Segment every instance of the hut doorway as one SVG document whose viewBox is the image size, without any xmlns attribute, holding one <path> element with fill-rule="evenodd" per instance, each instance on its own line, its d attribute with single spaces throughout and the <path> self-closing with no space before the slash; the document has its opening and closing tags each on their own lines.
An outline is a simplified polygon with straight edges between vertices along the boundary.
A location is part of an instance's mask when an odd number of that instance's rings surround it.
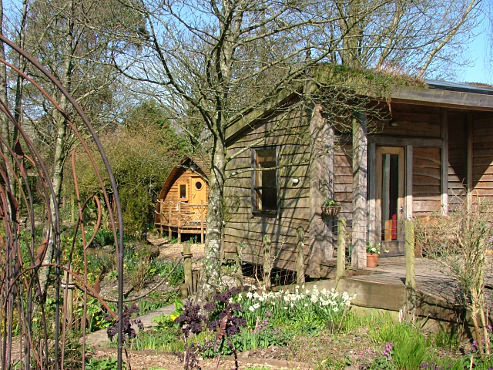
<svg viewBox="0 0 493 370">
<path fill-rule="evenodd" d="M 405 152 L 403 147 L 385 147 L 384 146 L 376 148 L 376 163 L 377 195 L 376 201 L 377 233 L 382 244 L 382 249 L 391 255 L 404 254 L 404 230 L 403 223 L 405 214 L 404 210 L 405 198 L 404 190 L 405 182 L 405 167 L 404 154 Z"/>
</svg>

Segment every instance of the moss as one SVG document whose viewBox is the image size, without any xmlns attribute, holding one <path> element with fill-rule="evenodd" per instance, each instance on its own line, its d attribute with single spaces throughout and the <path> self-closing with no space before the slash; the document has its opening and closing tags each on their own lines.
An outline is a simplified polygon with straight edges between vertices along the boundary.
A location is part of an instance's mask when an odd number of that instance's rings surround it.
<svg viewBox="0 0 493 370">
<path fill-rule="evenodd" d="M 372 97 L 387 97 L 394 87 L 410 86 L 426 88 L 427 85 L 422 80 L 406 75 L 401 75 L 373 70 L 367 70 L 353 69 L 343 65 L 319 64 L 313 68 L 312 72 L 313 76 L 313 82 L 316 89 L 327 88 L 343 89 L 353 94 L 358 95 Z"/>
</svg>

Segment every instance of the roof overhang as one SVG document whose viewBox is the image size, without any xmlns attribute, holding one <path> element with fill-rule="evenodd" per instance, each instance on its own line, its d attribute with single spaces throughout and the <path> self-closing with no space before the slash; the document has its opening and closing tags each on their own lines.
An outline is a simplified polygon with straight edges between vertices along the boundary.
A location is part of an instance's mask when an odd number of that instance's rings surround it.
<svg viewBox="0 0 493 370">
<path fill-rule="evenodd" d="M 493 95 L 474 92 L 447 90 L 440 88 L 424 88 L 403 86 L 394 88 L 389 95 L 392 102 L 401 102 L 410 104 L 436 106 L 449 108 L 470 110 L 487 111 L 493 111 Z"/>
<path fill-rule="evenodd" d="M 431 106 L 443 108 L 489 112 L 493 111 L 493 87 L 483 87 L 467 84 L 462 84 L 438 81 L 426 81 L 426 84 L 422 84 L 418 86 L 399 85 L 394 87 L 386 95 L 388 96 L 373 97 L 374 99 L 389 102 L 417 105 Z M 246 131 L 252 129 L 273 114 L 283 105 L 293 103 L 301 98 L 302 92 L 298 91 L 295 93 L 283 94 L 266 109 L 263 111 L 254 111 L 232 124 L 226 128 L 226 142 L 232 142 Z"/>
</svg>

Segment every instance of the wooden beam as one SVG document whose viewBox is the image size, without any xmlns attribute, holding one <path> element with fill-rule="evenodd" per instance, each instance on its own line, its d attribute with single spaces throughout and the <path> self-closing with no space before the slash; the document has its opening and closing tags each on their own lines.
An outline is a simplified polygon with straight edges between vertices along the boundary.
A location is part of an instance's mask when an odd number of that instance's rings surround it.
<svg viewBox="0 0 493 370">
<path fill-rule="evenodd" d="M 352 241 L 353 249 L 351 262 L 352 266 L 360 269 L 366 267 L 366 250 L 368 222 L 367 217 L 367 171 L 368 167 L 367 158 L 367 147 L 368 143 L 367 132 L 367 117 L 365 113 L 357 112 L 353 119 L 353 161 L 352 165 L 353 169 L 353 204 L 352 227 Z"/>
<path fill-rule="evenodd" d="M 466 138 L 467 142 L 466 147 L 466 207 L 469 212 L 472 202 L 473 180 L 473 124 L 472 115 L 469 113 L 467 116 L 467 131 Z"/>
<path fill-rule="evenodd" d="M 442 215 L 448 215 L 448 117 L 447 110 L 441 109 L 440 115 L 441 133 L 442 144 L 441 149 L 441 207 Z"/>
<path fill-rule="evenodd" d="M 416 137 L 389 136 L 376 135 L 372 135 L 368 137 L 368 142 L 373 143 L 380 146 L 402 146 L 411 145 L 417 147 L 442 147 L 442 138 Z"/>
</svg>

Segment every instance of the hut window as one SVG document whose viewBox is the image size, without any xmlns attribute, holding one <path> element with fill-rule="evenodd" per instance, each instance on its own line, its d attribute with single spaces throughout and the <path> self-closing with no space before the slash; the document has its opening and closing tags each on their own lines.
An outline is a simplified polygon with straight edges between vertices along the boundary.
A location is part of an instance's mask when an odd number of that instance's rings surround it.
<svg viewBox="0 0 493 370">
<path fill-rule="evenodd" d="M 179 198 L 182 200 L 186 200 L 188 198 L 187 195 L 187 188 L 186 184 L 180 184 L 179 187 Z"/>
<path fill-rule="evenodd" d="M 276 214 L 278 207 L 277 176 L 278 159 L 277 156 L 277 151 L 275 147 L 254 148 L 252 154 L 252 194 L 253 210 L 259 212 Z"/>
</svg>

